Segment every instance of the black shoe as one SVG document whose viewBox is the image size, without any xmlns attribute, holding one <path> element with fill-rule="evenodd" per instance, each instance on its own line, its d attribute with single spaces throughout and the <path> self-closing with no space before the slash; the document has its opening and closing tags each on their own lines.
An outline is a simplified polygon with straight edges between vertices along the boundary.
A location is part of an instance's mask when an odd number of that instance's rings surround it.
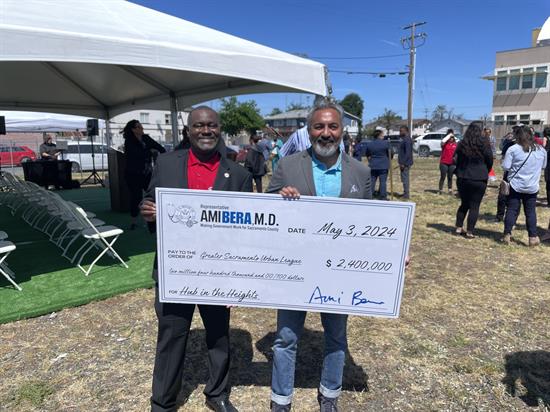
<svg viewBox="0 0 550 412">
<path fill-rule="evenodd" d="M 320 408 L 320 412 L 338 412 L 338 405 L 337 407 L 338 398 L 330 398 L 323 395 L 319 392 L 318 391 L 317 399 L 319 403 Z"/>
<path fill-rule="evenodd" d="M 214 411 L 219 412 L 238 412 L 238 410 L 233 406 L 229 400 L 230 399 L 223 399 L 215 400 L 207 398 L 205 403 L 208 408 Z"/>
<path fill-rule="evenodd" d="M 281 405 L 273 401 L 272 400 L 270 406 L 271 412 L 290 412 L 291 410 L 291 404 L 283 405 Z"/>
</svg>

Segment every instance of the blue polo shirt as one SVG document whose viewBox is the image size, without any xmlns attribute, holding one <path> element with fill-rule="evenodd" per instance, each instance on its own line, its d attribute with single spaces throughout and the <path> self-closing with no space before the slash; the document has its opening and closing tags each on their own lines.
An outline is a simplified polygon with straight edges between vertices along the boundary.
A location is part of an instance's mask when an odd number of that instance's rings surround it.
<svg viewBox="0 0 550 412">
<path fill-rule="evenodd" d="M 315 154 L 312 154 L 313 177 L 317 196 L 326 197 L 340 197 L 342 173 L 341 162 L 342 154 L 340 153 L 337 162 L 331 167 L 328 170 L 325 165 L 315 157 Z"/>
</svg>

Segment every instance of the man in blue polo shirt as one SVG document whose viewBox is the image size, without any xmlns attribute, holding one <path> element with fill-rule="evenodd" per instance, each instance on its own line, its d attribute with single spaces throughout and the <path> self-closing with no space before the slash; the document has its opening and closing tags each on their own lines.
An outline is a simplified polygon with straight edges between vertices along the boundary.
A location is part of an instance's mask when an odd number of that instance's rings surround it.
<svg viewBox="0 0 550 412">
<path fill-rule="evenodd" d="M 281 159 L 267 190 L 268 193 L 279 193 L 287 199 L 298 199 L 300 195 L 340 197 L 362 199 L 371 199 L 371 180 L 369 167 L 341 151 L 343 110 L 340 106 L 327 100 L 316 103 L 307 120 L 307 128 L 311 145 L 308 149 Z M 273 361 L 271 407 L 274 412 L 290 412 L 294 386 L 294 376 L 297 345 L 303 329 L 307 312 L 292 310 L 277 310 L 277 335 L 273 348 L 274 356 Z M 317 398 L 322 412 L 338 412 L 337 402 L 342 389 L 342 381 L 347 339 L 346 333 L 347 315 L 331 313 L 320 313 L 325 337 L 325 351 L 320 384 Z M 292 207 L 289 201 L 288 207 Z"/>
</svg>

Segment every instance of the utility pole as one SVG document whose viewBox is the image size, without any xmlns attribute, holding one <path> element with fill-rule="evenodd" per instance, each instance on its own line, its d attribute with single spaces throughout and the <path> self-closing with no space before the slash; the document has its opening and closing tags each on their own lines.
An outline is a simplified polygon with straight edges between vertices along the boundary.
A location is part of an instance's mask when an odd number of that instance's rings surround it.
<svg viewBox="0 0 550 412">
<path fill-rule="evenodd" d="M 409 132 L 412 134 L 413 128 L 413 112 L 414 90 L 415 73 L 416 53 L 416 48 L 422 46 L 425 42 L 427 35 L 426 33 L 420 33 L 416 34 L 416 27 L 426 24 L 426 22 L 416 22 L 402 28 L 405 30 L 409 30 L 410 28 L 411 33 L 409 37 L 405 37 L 400 40 L 404 49 L 409 49 L 410 53 L 409 73 L 408 80 L 408 108 L 407 112 Z M 415 44 L 415 39 L 419 39 L 420 44 Z"/>
</svg>

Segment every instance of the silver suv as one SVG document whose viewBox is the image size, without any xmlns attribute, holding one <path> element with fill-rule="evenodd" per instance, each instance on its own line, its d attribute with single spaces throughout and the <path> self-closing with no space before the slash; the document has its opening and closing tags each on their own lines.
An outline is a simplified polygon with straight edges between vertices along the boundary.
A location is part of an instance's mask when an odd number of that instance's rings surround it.
<svg viewBox="0 0 550 412">
<path fill-rule="evenodd" d="M 442 139 L 446 136 L 446 133 L 433 132 L 429 132 L 416 138 L 413 144 L 413 150 L 418 153 L 419 157 L 427 157 L 431 155 L 439 155 L 441 152 L 441 143 Z"/>
</svg>

